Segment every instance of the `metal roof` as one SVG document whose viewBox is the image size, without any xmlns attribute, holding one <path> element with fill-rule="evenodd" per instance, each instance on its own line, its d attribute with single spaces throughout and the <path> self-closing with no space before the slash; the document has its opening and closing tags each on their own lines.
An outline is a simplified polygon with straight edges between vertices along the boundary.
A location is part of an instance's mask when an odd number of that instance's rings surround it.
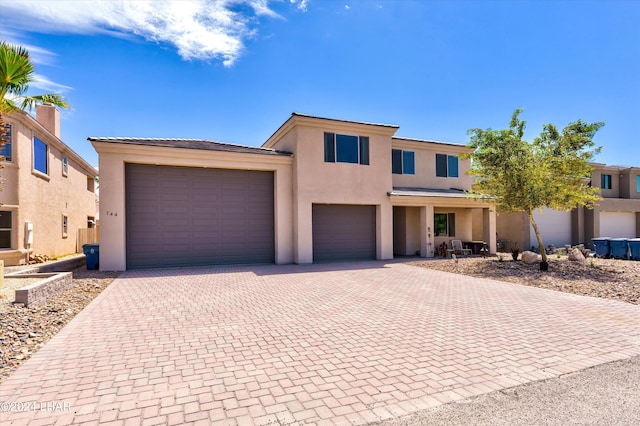
<svg viewBox="0 0 640 426">
<path fill-rule="evenodd" d="M 268 148 L 256 147 L 199 139 L 169 138 L 148 138 L 126 137 L 88 137 L 87 139 L 92 142 L 101 142 L 164 147 L 205 150 L 244 153 L 250 153 L 268 155 L 274 155 L 291 156 L 293 153 Z"/>
<path fill-rule="evenodd" d="M 413 188 L 395 187 L 392 191 L 388 192 L 388 196 L 407 196 L 430 197 L 464 198 L 468 197 L 464 190 L 453 188 L 448 189 L 430 188 Z"/>
<path fill-rule="evenodd" d="M 317 119 L 330 121 L 348 123 L 353 124 L 357 124 L 377 126 L 383 127 L 394 128 L 396 129 L 400 127 L 397 125 L 379 123 L 375 123 L 359 121 L 348 120 L 331 118 L 317 116 L 311 115 L 295 112 L 290 115 L 294 116 L 303 117 L 314 119 Z"/>
</svg>

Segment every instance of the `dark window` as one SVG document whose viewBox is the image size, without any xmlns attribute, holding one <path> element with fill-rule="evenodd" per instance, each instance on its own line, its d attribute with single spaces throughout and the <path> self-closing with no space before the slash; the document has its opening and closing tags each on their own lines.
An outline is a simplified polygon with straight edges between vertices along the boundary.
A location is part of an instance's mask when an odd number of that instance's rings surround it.
<svg viewBox="0 0 640 426">
<path fill-rule="evenodd" d="M 343 135 L 337 134 L 336 137 L 336 162 L 352 163 L 357 164 L 358 162 L 358 156 L 359 146 L 358 137 L 356 136 Z"/>
<path fill-rule="evenodd" d="M 436 154 L 436 177 L 459 177 L 458 157 L 456 156 L 441 154 Z"/>
<path fill-rule="evenodd" d="M 63 176 L 67 176 L 68 174 L 68 160 L 66 156 L 63 156 L 62 159 L 62 172 Z"/>
<path fill-rule="evenodd" d="M 640 176 L 637 176 L 637 180 L 636 185 L 637 185 L 636 190 L 639 194 L 640 192 Z"/>
<path fill-rule="evenodd" d="M 456 156 L 448 156 L 448 176 L 451 177 L 458 177 L 458 157 Z"/>
<path fill-rule="evenodd" d="M 393 149 L 392 152 L 392 173 L 395 174 L 402 174 L 402 152 L 401 150 Z"/>
<path fill-rule="evenodd" d="M 612 176 L 608 174 L 602 174 L 601 177 L 601 188 L 604 189 L 612 189 Z"/>
<path fill-rule="evenodd" d="M 443 154 L 436 154 L 436 176 L 439 177 L 447 177 L 447 156 Z"/>
<path fill-rule="evenodd" d="M 455 236 L 455 213 L 434 213 L 434 222 L 435 236 Z"/>
<path fill-rule="evenodd" d="M 392 173 L 397 174 L 415 174 L 415 153 L 412 151 L 406 151 L 394 149 L 392 151 Z"/>
<path fill-rule="evenodd" d="M 365 165 L 369 165 L 369 138 L 367 137 L 361 136 L 359 137 L 360 147 L 360 164 Z"/>
<path fill-rule="evenodd" d="M 34 137 L 34 154 L 33 152 L 34 169 L 44 174 L 48 174 L 48 150 L 47 145 L 36 137 Z"/>
<path fill-rule="evenodd" d="M 11 125 L 7 124 L 4 127 L 4 131 L 2 136 L 2 140 L 6 142 L 0 149 L 0 157 L 4 157 L 2 161 L 8 161 L 8 162 L 12 161 L 12 130 Z"/>
<path fill-rule="evenodd" d="M 402 154 L 403 170 L 403 174 L 415 174 L 415 156 L 414 152 L 410 151 L 403 151 Z"/>
<path fill-rule="evenodd" d="M 325 162 L 335 162 L 335 134 L 331 133 L 324 133 L 324 152 Z"/>
<path fill-rule="evenodd" d="M 324 134 L 324 162 L 340 162 L 367 165 L 369 165 L 369 137 L 336 134 L 328 132 Z"/>
<path fill-rule="evenodd" d="M 0 211 L 0 248 L 11 248 L 11 242 L 12 220 L 12 211 Z"/>
</svg>

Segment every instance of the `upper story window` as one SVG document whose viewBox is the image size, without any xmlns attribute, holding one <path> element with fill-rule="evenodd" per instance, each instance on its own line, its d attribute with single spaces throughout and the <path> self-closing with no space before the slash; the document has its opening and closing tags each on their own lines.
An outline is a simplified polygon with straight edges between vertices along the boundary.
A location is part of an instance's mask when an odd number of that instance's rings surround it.
<svg viewBox="0 0 640 426">
<path fill-rule="evenodd" d="M 412 151 L 406 151 L 394 149 L 392 151 L 392 174 L 415 174 L 415 153 Z"/>
<path fill-rule="evenodd" d="M 636 177 L 637 179 L 636 186 L 636 190 L 639 194 L 640 192 L 640 175 Z"/>
<path fill-rule="evenodd" d="M 33 166 L 34 170 L 38 171 L 44 174 L 48 174 L 48 148 L 47 144 L 42 141 L 34 136 L 33 141 L 33 147 L 34 145 L 33 154 Z"/>
<path fill-rule="evenodd" d="M 68 158 L 65 156 L 63 156 L 62 159 L 62 175 L 66 177 L 68 174 Z"/>
<path fill-rule="evenodd" d="M 12 221 L 12 211 L 0 211 L 0 248 L 11 248 L 11 243 Z"/>
<path fill-rule="evenodd" d="M 457 156 L 442 154 L 436 154 L 436 177 L 459 177 L 458 166 L 458 158 Z"/>
<path fill-rule="evenodd" d="M 13 161 L 12 160 L 12 129 L 11 125 L 7 124 L 4 127 L 4 131 L 2 135 L 3 139 L 6 143 L 0 149 L 0 157 L 5 157 L 1 160 L 9 162 Z"/>
<path fill-rule="evenodd" d="M 324 158 L 325 162 L 338 162 L 369 165 L 369 138 L 364 136 L 360 136 L 344 135 L 324 132 Z"/>
<path fill-rule="evenodd" d="M 601 177 L 601 189 L 612 189 L 612 175 L 606 174 L 602 174 Z"/>
</svg>

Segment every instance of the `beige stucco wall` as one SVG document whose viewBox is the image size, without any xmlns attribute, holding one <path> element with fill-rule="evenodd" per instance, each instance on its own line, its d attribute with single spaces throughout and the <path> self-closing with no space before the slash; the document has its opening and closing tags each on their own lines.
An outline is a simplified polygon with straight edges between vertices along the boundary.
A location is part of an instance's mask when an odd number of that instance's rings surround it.
<svg viewBox="0 0 640 426">
<path fill-rule="evenodd" d="M 293 262 L 292 191 L 292 157 L 281 156 L 162 147 L 101 142 L 93 142 L 93 146 L 99 154 L 99 168 L 101 172 L 100 189 L 100 221 L 101 231 L 100 254 L 100 270 L 126 270 L 126 226 L 125 191 L 125 163 L 151 164 L 173 166 L 200 167 L 268 171 L 274 171 L 275 239 L 275 261 L 279 264 Z"/>
<path fill-rule="evenodd" d="M 27 113 L 17 112 L 5 117 L 6 122 L 12 125 L 12 163 L 5 163 L 5 168 L 0 171 L 4 179 L 0 196 L 1 209 L 13 211 L 12 250 L 26 250 L 25 231 L 25 222 L 30 221 L 33 225 L 33 243 L 31 247 L 34 254 L 42 254 L 53 257 L 76 253 L 77 237 L 77 228 L 87 228 L 87 217 L 96 217 L 96 200 L 95 193 L 87 190 L 87 177 L 94 178 L 98 172 Z M 43 174 L 33 169 L 33 139 L 34 135 L 48 145 L 48 174 Z M 62 172 L 62 156 L 68 158 L 68 169 L 66 177 Z M 67 215 L 67 234 L 63 237 L 62 228 L 62 216 Z"/>
<path fill-rule="evenodd" d="M 392 138 L 392 149 L 398 149 L 415 152 L 415 174 L 392 174 L 392 182 L 394 187 L 428 188 L 447 189 L 453 188 L 462 189 L 471 189 L 472 178 L 466 174 L 469 170 L 470 166 L 470 160 L 465 160 L 459 159 L 459 175 L 457 178 L 451 177 L 440 177 L 436 176 L 436 154 L 443 154 L 459 156 L 463 153 L 469 151 L 465 146 L 406 139 Z"/>
<path fill-rule="evenodd" d="M 312 212 L 312 204 L 342 204 L 375 205 L 377 218 L 376 244 L 377 259 L 389 259 L 393 257 L 393 216 L 392 207 L 387 194 L 392 189 L 391 174 L 391 136 L 395 131 L 395 127 L 390 127 L 331 120 L 292 116 L 263 146 L 294 152 L 293 182 L 294 246 L 294 263 L 313 263 Z M 325 163 L 324 158 L 324 132 L 369 137 L 370 165 L 365 165 L 346 163 Z"/>
</svg>

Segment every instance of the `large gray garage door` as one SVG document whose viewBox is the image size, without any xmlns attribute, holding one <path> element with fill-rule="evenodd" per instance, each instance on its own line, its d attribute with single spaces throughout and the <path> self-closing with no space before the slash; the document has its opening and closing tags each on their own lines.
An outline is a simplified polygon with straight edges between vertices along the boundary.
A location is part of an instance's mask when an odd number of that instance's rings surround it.
<svg viewBox="0 0 640 426">
<path fill-rule="evenodd" d="M 330 205 L 314 204 L 312 208 L 313 238 L 313 261 L 320 261 L 354 259 L 376 259 L 376 206 L 348 205 Z"/>
<path fill-rule="evenodd" d="M 134 268 L 245 263 L 274 263 L 274 193 L 272 172 L 126 164 L 126 202 L 127 268 Z"/>
</svg>

